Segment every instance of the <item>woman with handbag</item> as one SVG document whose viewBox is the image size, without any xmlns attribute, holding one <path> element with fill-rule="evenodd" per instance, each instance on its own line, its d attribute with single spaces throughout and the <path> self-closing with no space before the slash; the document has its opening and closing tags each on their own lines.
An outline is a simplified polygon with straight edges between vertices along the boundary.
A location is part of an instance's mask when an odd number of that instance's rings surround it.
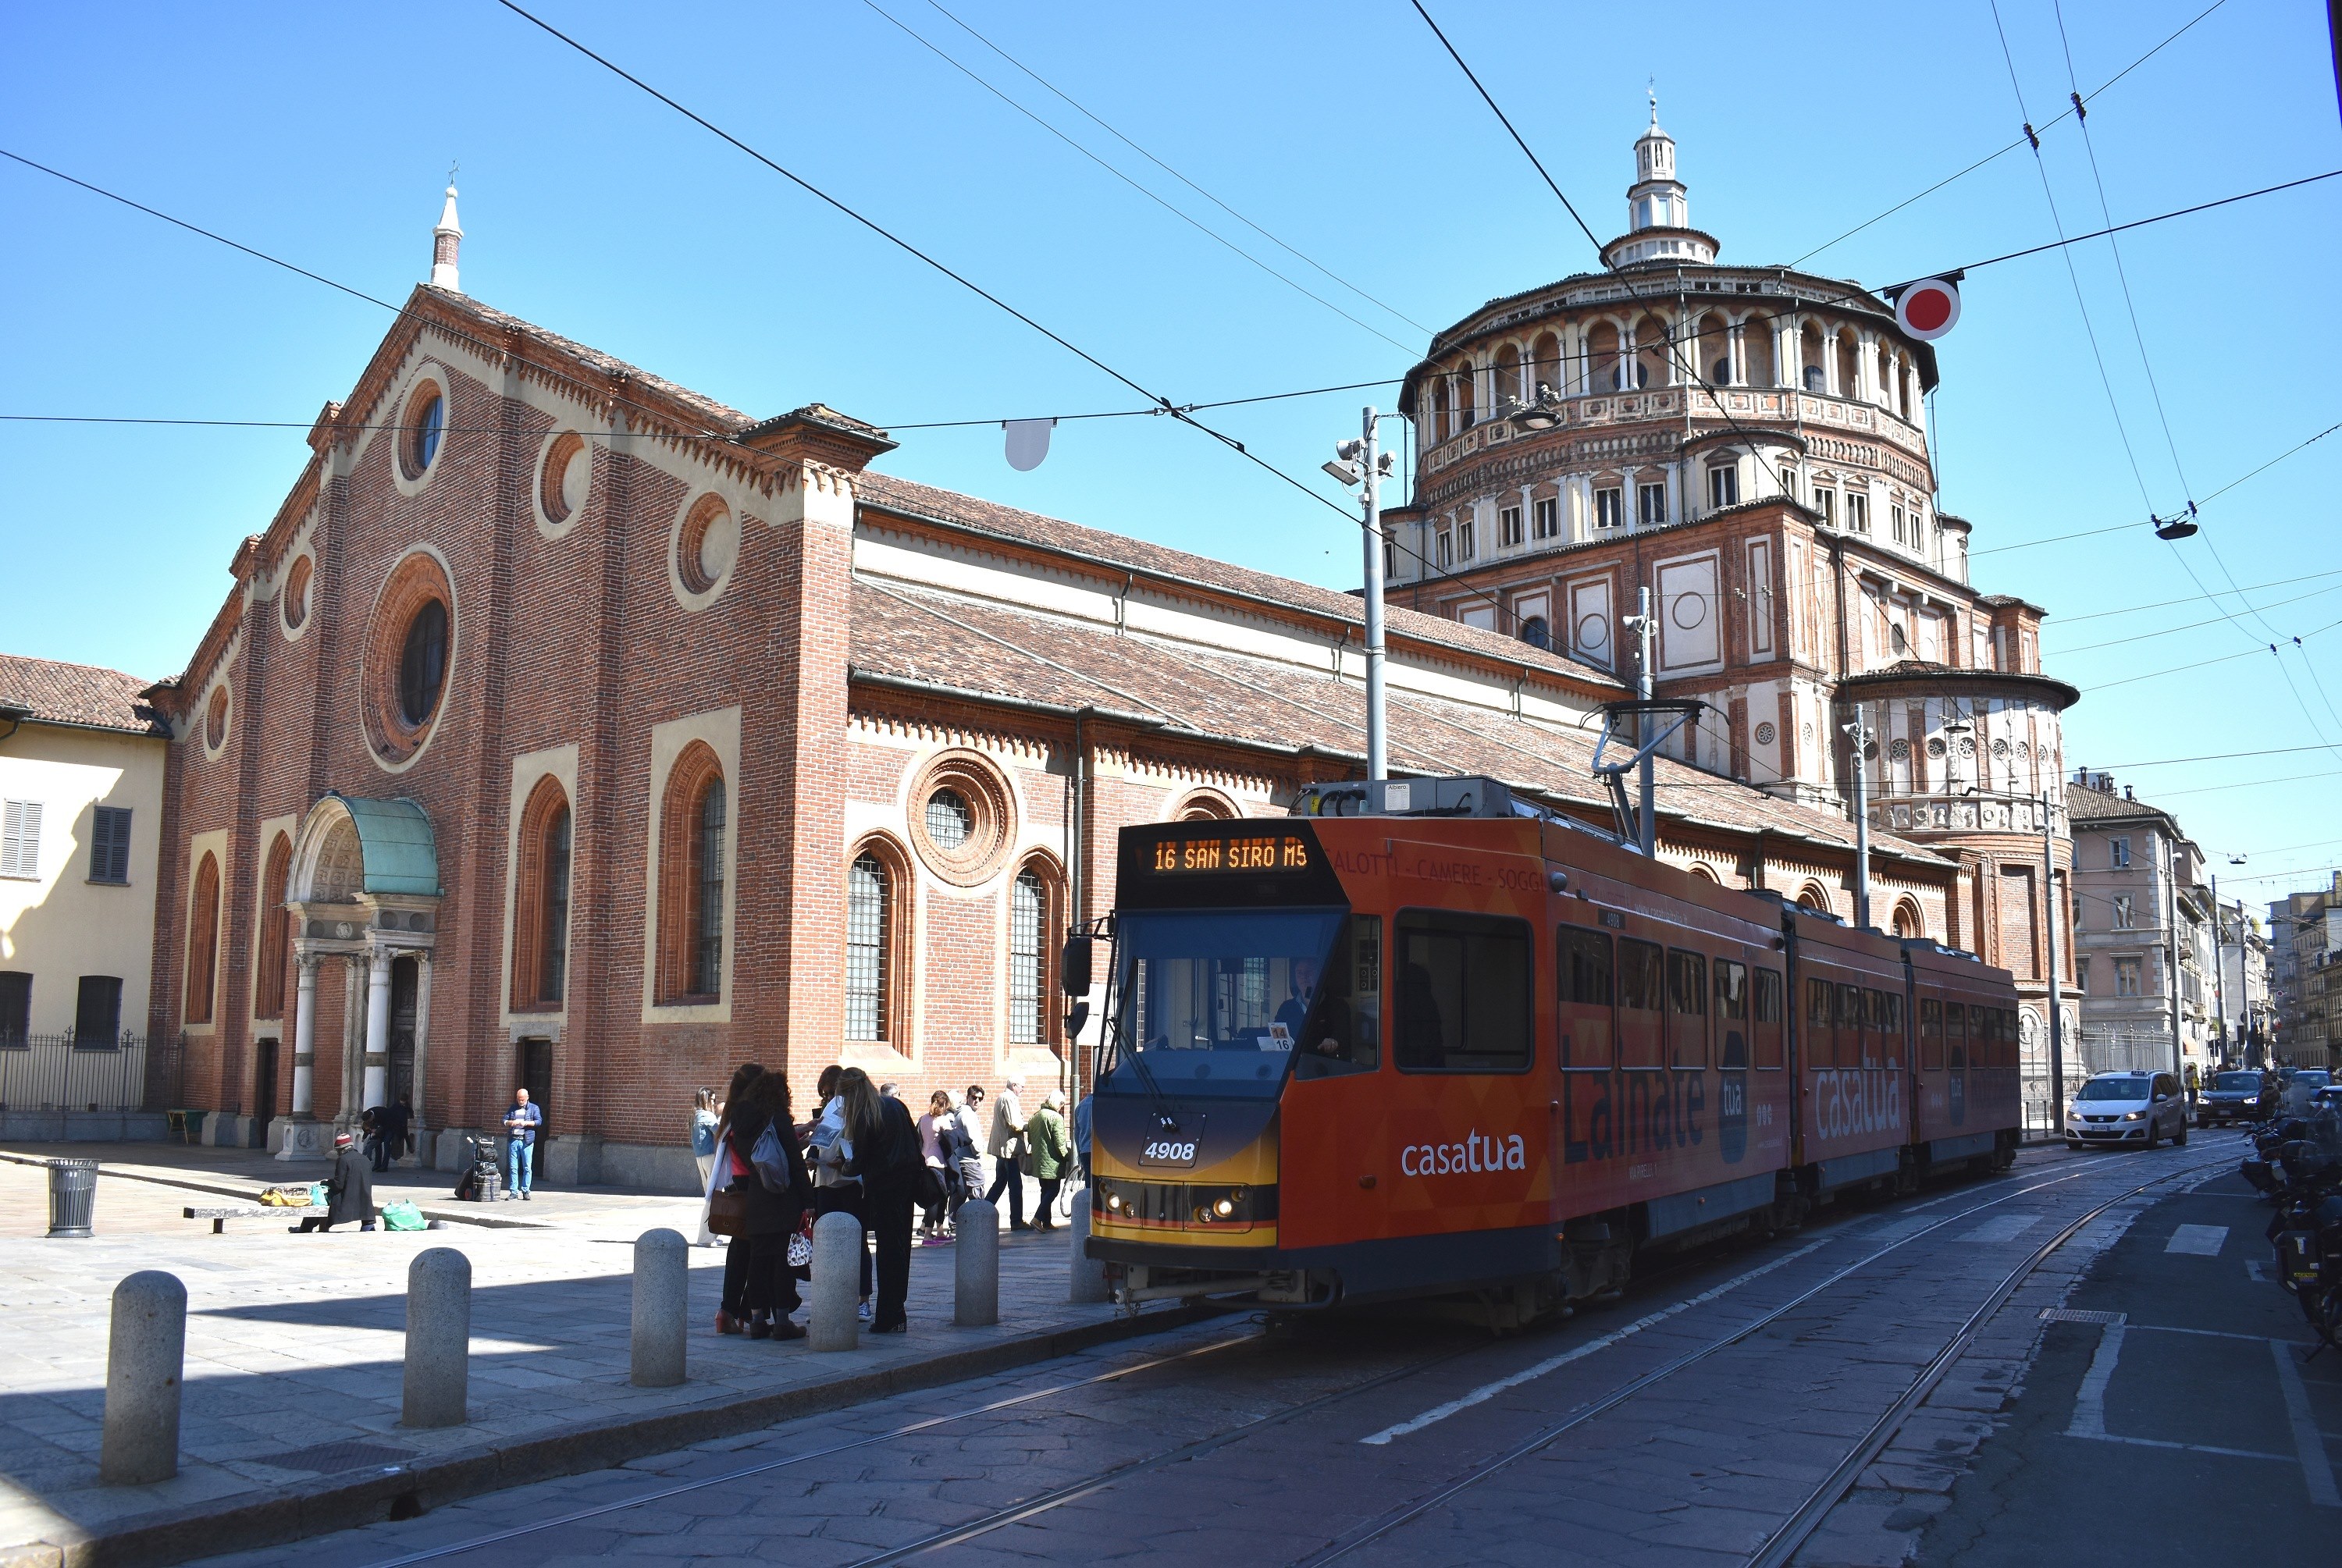
<svg viewBox="0 0 2342 1568">
<path fill-rule="evenodd" d="M 811 1194 L 811 1183 L 796 1140 L 785 1074 L 766 1072 L 752 1082 L 740 1100 L 727 1108 L 726 1146 L 733 1174 L 725 1194 L 738 1193 L 739 1235 L 749 1253 L 740 1305 L 746 1310 L 748 1337 L 788 1340 L 805 1337 L 805 1329 L 789 1319 L 801 1302 L 788 1263 L 789 1243 L 796 1234 Z"/>
<path fill-rule="evenodd" d="M 880 1094 L 865 1072 L 848 1067 L 838 1081 L 846 1130 L 854 1152 L 846 1170 L 861 1183 L 867 1223 L 876 1243 L 876 1303 L 872 1323 L 872 1333 L 906 1333 L 906 1305 L 914 1204 L 926 1171 L 917 1128 L 900 1100 Z"/>
<path fill-rule="evenodd" d="M 946 1239 L 944 1233 L 945 1216 L 955 1178 L 946 1149 L 956 1125 L 956 1114 L 948 1090 L 936 1090 L 930 1095 L 930 1111 L 918 1121 L 924 1163 L 934 1174 L 932 1188 L 921 1194 L 922 1217 L 921 1234 L 926 1244 L 936 1244 Z"/>
<path fill-rule="evenodd" d="M 729 1134 L 736 1109 L 746 1109 L 745 1097 L 750 1086 L 765 1071 L 760 1064 L 748 1063 L 735 1071 L 723 1101 L 716 1131 L 716 1148 L 709 1162 L 706 1224 L 711 1233 L 736 1240 L 746 1233 L 739 1228 L 746 1220 L 746 1193 L 732 1191 L 737 1164 L 732 1155 Z M 748 1313 L 744 1303 L 751 1249 L 744 1243 L 727 1247 L 716 1330 L 720 1335 L 744 1333 Z"/>
</svg>

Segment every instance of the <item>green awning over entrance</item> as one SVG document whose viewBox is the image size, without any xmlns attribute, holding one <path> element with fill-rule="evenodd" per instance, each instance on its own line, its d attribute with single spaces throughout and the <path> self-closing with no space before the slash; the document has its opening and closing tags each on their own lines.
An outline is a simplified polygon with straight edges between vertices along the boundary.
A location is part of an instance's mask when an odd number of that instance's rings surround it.
<svg viewBox="0 0 2342 1568">
<path fill-rule="evenodd" d="M 363 855 L 365 893 L 435 896 L 442 894 L 433 831 L 427 815 L 418 803 L 409 799 L 363 799 L 337 794 L 358 834 Z"/>
</svg>

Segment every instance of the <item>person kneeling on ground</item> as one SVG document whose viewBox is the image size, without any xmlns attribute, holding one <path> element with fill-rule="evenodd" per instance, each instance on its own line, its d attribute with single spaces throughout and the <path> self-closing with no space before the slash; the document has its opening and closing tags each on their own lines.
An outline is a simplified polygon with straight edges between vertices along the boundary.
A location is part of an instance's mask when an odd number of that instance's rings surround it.
<svg viewBox="0 0 2342 1568">
<path fill-rule="evenodd" d="M 335 1135 L 335 1165 L 325 1184 L 329 1205 L 322 1216 L 314 1213 L 288 1229 L 295 1234 L 314 1231 L 329 1232 L 335 1224 L 356 1221 L 364 1232 L 375 1230 L 371 1183 L 372 1170 L 367 1156 L 355 1146 L 355 1139 L 345 1131 Z"/>
</svg>

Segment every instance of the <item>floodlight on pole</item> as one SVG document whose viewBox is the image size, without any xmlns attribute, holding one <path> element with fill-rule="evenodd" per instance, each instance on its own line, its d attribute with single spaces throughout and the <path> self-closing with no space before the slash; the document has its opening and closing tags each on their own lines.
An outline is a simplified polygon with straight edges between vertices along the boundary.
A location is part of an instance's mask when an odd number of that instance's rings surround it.
<svg viewBox="0 0 2342 1568">
<path fill-rule="evenodd" d="M 1393 454 L 1377 450 L 1379 414 L 1370 405 L 1362 410 L 1361 436 L 1336 444 L 1336 459 L 1322 465 L 1325 472 L 1346 485 L 1360 487 L 1363 516 L 1364 591 L 1367 777 L 1378 781 L 1388 777 L 1384 668 L 1386 644 L 1384 630 L 1385 546 L 1379 500 L 1380 479 L 1395 472 Z"/>
</svg>

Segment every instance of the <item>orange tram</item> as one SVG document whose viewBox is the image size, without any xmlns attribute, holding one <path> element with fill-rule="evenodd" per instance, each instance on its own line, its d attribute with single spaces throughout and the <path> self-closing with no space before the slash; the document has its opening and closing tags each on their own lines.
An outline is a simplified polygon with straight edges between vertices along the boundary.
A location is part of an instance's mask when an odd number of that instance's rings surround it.
<svg viewBox="0 0 2342 1568">
<path fill-rule="evenodd" d="M 1653 862 L 1607 834 L 1516 804 L 1499 782 L 1458 778 L 1315 786 L 1286 819 L 1176 823 L 1123 829 L 1106 1006 L 1092 1108 L 1092 1256 L 1116 1266 L 1123 1300 L 1210 1296 L 1296 1311 L 1406 1296 L 1477 1293 L 1500 1325 L 1624 1284 L 1636 1253 L 1690 1244 L 1744 1228 L 1787 1229 L 1833 1195 L 1910 1190 L 1927 1175 L 2007 1168 L 2019 1127 L 2017 997 L 2008 974 L 1927 940 L 1892 938 Z M 1092 939 L 1074 937 L 1065 964 L 1068 987 L 1087 990 Z"/>
</svg>

